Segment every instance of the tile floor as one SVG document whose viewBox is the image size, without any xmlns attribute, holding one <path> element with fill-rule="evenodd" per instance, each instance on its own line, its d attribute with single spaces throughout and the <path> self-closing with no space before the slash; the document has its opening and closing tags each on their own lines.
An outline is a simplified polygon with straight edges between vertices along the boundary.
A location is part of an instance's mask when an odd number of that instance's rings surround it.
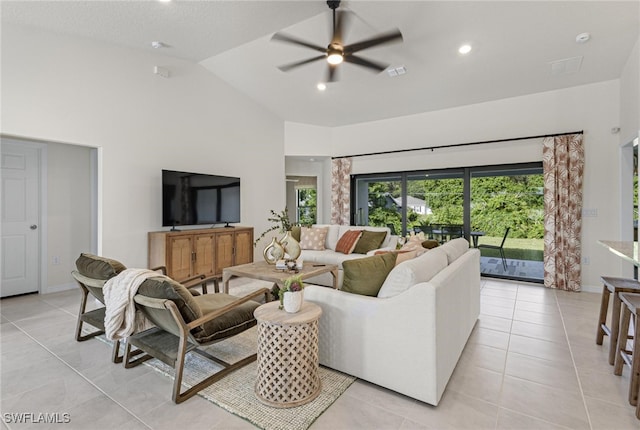
<svg viewBox="0 0 640 430">
<path fill-rule="evenodd" d="M 627 403 L 628 369 L 618 378 L 607 363 L 607 338 L 601 347 L 594 343 L 600 294 L 555 292 L 536 285 L 486 279 L 482 281 L 482 313 L 438 407 L 433 407 L 362 381 L 357 381 L 313 424 L 312 429 L 639 429 L 640 423 L 634 416 L 634 408 Z M 54 294 L 25 296 L 0 300 L 1 405 L 2 417 L 11 412 L 69 413 L 70 424 L 45 425 L 41 424 L 23 425 L 3 423 L 1 428 L 128 429 L 252 429 L 252 425 L 197 396 L 181 405 L 174 405 L 170 399 L 171 380 L 144 366 L 126 370 L 109 362 L 109 347 L 98 340 L 75 342 L 73 336 L 80 293 L 74 290 Z"/>
</svg>

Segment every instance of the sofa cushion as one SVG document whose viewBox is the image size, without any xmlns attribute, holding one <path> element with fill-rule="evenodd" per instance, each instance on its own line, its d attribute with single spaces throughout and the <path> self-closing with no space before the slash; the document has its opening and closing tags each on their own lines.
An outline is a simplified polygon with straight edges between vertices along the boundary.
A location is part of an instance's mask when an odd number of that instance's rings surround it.
<svg viewBox="0 0 640 430">
<path fill-rule="evenodd" d="M 127 268 L 121 263 L 119 261 L 82 252 L 76 261 L 76 267 L 79 273 L 87 277 L 95 279 L 104 280 L 110 279 Z"/>
<path fill-rule="evenodd" d="M 469 248 L 469 242 L 464 238 L 457 238 L 443 244 L 441 247 L 446 253 L 448 262 L 450 264 L 466 252 Z"/>
<path fill-rule="evenodd" d="M 377 231 L 363 230 L 362 235 L 358 241 L 354 250 L 352 252 L 360 254 L 365 254 L 370 251 L 380 248 L 388 233 L 384 231 Z"/>
<path fill-rule="evenodd" d="M 351 260 L 343 262 L 344 276 L 343 282 L 341 290 L 350 293 L 376 297 L 387 276 L 395 265 L 396 257 L 396 253 L 385 253 L 385 254 Z"/>
<path fill-rule="evenodd" d="M 365 256 L 361 254 L 345 254 L 327 249 L 322 251 L 310 250 L 303 250 L 300 257 L 304 260 L 304 265 L 311 264 L 336 264 L 341 271 L 342 267 L 342 262 L 362 258 Z"/>
<path fill-rule="evenodd" d="M 420 256 L 397 265 L 389 274 L 383 284 L 378 293 L 378 297 L 383 298 L 388 298 L 399 294 L 405 291 L 414 285 L 421 282 L 427 282 L 448 265 L 446 252 L 442 250 L 442 247 L 438 247 L 427 252 Z"/>
<path fill-rule="evenodd" d="M 172 300 L 176 305 L 182 317 L 187 324 L 201 317 L 203 314 L 197 303 L 191 293 L 181 284 L 165 276 L 158 276 L 147 279 L 139 286 L 138 293 L 148 297 Z"/>
<path fill-rule="evenodd" d="M 325 241 L 328 230 L 328 227 L 302 227 L 301 232 L 301 238 L 300 243 L 301 249 L 321 250 L 325 250 Z"/>
<path fill-rule="evenodd" d="M 342 235 L 338 241 L 336 245 L 336 251 L 344 254 L 351 254 L 355 248 L 359 239 L 362 235 L 362 231 L 356 230 L 349 230 Z"/>
</svg>

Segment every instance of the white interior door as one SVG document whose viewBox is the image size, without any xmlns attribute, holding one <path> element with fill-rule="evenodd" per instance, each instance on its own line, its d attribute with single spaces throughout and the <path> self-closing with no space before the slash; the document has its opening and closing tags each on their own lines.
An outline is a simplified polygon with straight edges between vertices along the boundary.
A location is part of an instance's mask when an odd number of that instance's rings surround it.
<svg viewBox="0 0 640 430">
<path fill-rule="evenodd" d="M 10 143 L 3 138 L 1 152 L 1 200 L 2 205 L 1 214 L 2 225 L 1 240 L 1 275 L 0 296 L 4 297 L 39 291 L 40 275 L 39 253 L 40 247 L 40 227 L 39 223 L 40 215 L 40 152 L 38 148 L 27 145 Z"/>
</svg>

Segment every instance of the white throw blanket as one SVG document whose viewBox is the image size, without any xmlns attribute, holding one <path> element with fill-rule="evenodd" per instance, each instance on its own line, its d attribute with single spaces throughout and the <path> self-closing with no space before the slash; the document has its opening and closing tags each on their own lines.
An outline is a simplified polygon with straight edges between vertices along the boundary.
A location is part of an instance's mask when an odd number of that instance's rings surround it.
<svg viewBox="0 0 640 430">
<path fill-rule="evenodd" d="M 158 272 L 146 269 L 126 269 L 116 276 L 108 280 L 104 285 L 103 290 L 106 308 L 105 315 L 105 333 L 108 340 L 118 340 L 126 338 L 135 332 L 141 330 L 145 324 L 145 318 L 140 312 L 136 312 L 135 303 L 133 299 L 139 287 L 147 278 L 161 276 Z"/>
</svg>

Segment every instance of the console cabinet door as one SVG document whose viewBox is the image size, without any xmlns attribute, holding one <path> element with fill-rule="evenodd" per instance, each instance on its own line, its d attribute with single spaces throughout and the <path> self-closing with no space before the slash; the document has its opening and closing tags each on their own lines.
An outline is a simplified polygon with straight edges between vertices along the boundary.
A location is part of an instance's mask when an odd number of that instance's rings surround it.
<svg viewBox="0 0 640 430">
<path fill-rule="evenodd" d="M 194 263 L 195 269 L 192 275 L 202 275 L 209 276 L 215 274 L 215 256 L 214 252 L 215 236 L 214 234 L 198 234 L 194 236 Z"/>
<path fill-rule="evenodd" d="M 235 244 L 234 265 L 238 265 L 250 263 L 253 261 L 253 254 L 254 250 L 253 243 L 253 230 L 246 230 L 235 233 Z"/>
<path fill-rule="evenodd" d="M 193 235 L 184 235 L 182 236 L 169 236 L 167 249 L 168 251 L 168 268 L 169 276 L 178 281 L 188 278 L 192 275 L 193 243 Z"/>
<path fill-rule="evenodd" d="M 215 257 L 216 261 L 215 274 L 222 274 L 223 269 L 234 265 L 234 232 L 216 233 L 216 238 Z"/>
</svg>

